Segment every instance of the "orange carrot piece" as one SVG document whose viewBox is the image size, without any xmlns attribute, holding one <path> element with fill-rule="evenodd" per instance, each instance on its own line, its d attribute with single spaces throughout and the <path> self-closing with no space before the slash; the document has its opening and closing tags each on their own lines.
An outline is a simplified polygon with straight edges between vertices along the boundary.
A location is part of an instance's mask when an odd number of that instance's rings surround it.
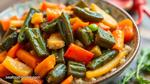
<svg viewBox="0 0 150 84">
<path fill-rule="evenodd" d="M 9 29 L 10 25 L 10 20 L 1 20 L 1 24 L 4 31 L 7 31 Z"/>
<path fill-rule="evenodd" d="M 61 10 L 55 9 L 49 9 L 49 7 L 46 11 L 47 19 L 49 21 L 51 21 L 57 18 L 61 15 Z"/>
<path fill-rule="evenodd" d="M 15 14 L 14 16 L 12 16 L 11 15 L 10 20 L 18 20 L 18 18 Z"/>
<path fill-rule="evenodd" d="M 73 78 L 73 76 L 71 75 L 60 84 L 72 84 Z"/>
<path fill-rule="evenodd" d="M 22 61 L 26 64 L 32 68 L 35 68 L 38 63 L 38 59 L 34 56 L 32 55 L 28 52 L 22 49 L 19 49 L 16 54 L 16 55 L 18 58 L 18 59 Z"/>
<path fill-rule="evenodd" d="M 112 33 L 115 39 L 116 43 L 113 47 L 113 49 L 122 50 L 124 46 L 124 32 L 120 30 L 114 30 Z"/>
<path fill-rule="evenodd" d="M 70 23 L 72 24 L 73 31 L 75 31 L 79 28 L 81 28 L 89 25 L 89 22 L 84 22 L 80 19 L 77 17 L 70 19 Z"/>
<path fill-rule="evenodd" d="M 0 53 L 0 63 L 2 63 L 7 55 L 6 56 L 7 52 L 5 51 L 4 51 Z"/>
<path fill-rule="evenodd" d="M 21 79 L 22 84 L 43 84 L 43 81 L 40 79 L 33 78 L 25 77 Z"/>
<path fill-rule="evenodd" d="M 12 73 L 8 70 L 1 64 L 0 65 L 0 78 L 7 76 L 7 75 L 11 75 Z"/>
<path fill-rule="evenodd" d="M 7 56 L 13 57 L 17 56 L 16 55 L 17 50 L 22 46 L 18 43 L 15 45 L 8 51 Z"/>
<path fill-rule="evenodd" d="M 51 54 L 53 55 L 50 55 L 39 64 L 37 65 L 34 71 L 34 72 L 42 78 L 44 76 L 52 69 L 53 69 L 56 63 L 56 60 L 55 55 Z"/>
</svg>

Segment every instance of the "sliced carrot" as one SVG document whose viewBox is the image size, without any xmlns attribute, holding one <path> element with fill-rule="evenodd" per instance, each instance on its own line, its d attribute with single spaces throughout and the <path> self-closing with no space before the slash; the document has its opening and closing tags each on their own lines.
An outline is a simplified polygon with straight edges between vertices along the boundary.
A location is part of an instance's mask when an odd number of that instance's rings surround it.
<svg viewBox="0 0 150 84">
<path fill-rule="evenodd" d="M 18 43 L 15 45 L 8 51 L 7 56 L 13 57 L 17 56 L 16 55 L 17 50 L 22 46 Z"/>
<path fill-rule="evenodd" d="M 73 78 L 73 76 L 71 75 L 60 84 L 72 84 Z"/>
<path fill-rule="evenodd" d="M 58 18 L 61 14 L 61 10 L 55 9 L 49 9 L 49 7 L 46 11 L 47 16 L 47 20 L 49 21 L 53 21 L 51 20 Z"/>
<path fill-rule="evenodd" d="M 2 63 L 6 57 L 7 55 L 6 56 L 7 52 L 5 51 L 4 51 L 0 53 L 0 63 Z"/>
<path fill-rule="evenodd" d="M 73 60 L 87 64 L 94 56 L 95 55 L 91 52 L 85 49 L 80 47 L 81 46 L 74 45 L 76 44 L 71 43 L 67 50 L 68 51 L 66 51 L 64 56 L 69 59 Z"/>
<path fill-rule="evenodd" d="M 12 73 L 8 70 L 1 64 L 0 65 L 0 78 L 7 76 L 7 75 L 11 75 Z"/>
<path fill-rule="evenodd" d="M 28 52 L 22 49 L 19 49 L 16 54 L 18 59 L 22 61 L 26 64 L 32 68 L 35 68 L 38 63 L 38 58 L 36 58 L 36 57 L 32 55 Z"/>
<path fill-rule="evenodd" d="M 31 78 L 27 77 L 25 77 L 21 79 L 22 84 L 43 84 L 43 81 L 41 79 L 33 78 L 29 77 Z"/>
<path fill-rule="evenodd" d="M 1 24 L 4 31 L 7 31 L 9 29 L 10 25 L 10 20 L 1 20 Z"/>
<path fill-rule="evenodd" d="M 12 58 L 12 57 L 7 56 L 3 62 L 2 65 L 5 65 L 3 66 L 9 70 L 9 71 L 18 76 L 27 76 L 31 75 L 32 72 L 32 68 L 31 68 L 23 63 L 17 60 Z"/>
<path fill-rule="evenodd" d="M 42 78 L 44 76 L 52 69 L 53 69 L 56 63 L 56 59 L 54 54 L 50 55 L 42 61 L 42 62 L 37 65 L 34 71 L 34 72 Z"/>
<path fill-rule="evenodd" d="M 10 20 L 18 20 L 18 18 L 15 14 L 14 16 L 12 16 L 11 15 Z"/>
<path fill-rule="evenodd" d="M 89 25 L 89 22 L 84 22 L 80 19 L 77 17 L 70 19 L 70 21 L 72 25 L 73 31 L 75 31 L 79 28 L 81 28 Z"/>
<path fill-rule="evenodd" d="M 112 33 L 114 37 L 116 42 L 114 46 L 113 45 L 113 49 L 122 50 L 124 47 L 124 32 L 120 30 L 114 30 Z"/>
<path fill-rule="evenodd" d="M 132 21 L 129 19 L 125 19 L 123 20 L 118 23 L 118 27 L 116 27 L 124 32 L 124 37 L 125 35 L 124 39 L 126 39 L 123 41 L 127 42 L 131 41 L 133 39 L 134 35 L 134 29 Z"/>
</svg>

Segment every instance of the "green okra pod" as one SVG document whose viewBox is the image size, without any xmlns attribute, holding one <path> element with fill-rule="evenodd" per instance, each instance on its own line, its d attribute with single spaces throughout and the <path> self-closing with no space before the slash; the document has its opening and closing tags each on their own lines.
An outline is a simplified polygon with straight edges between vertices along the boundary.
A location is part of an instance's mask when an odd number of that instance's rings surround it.
<svg viewBox="0 0 150 84">
<path fill-rule="evenodd" d="M 88 63 L 87 67 L 90 69 L 95 69 L 99 67 L 105 62 L 109 59 L 110 59 L 117 55 L 119 52 L 115 50 L 109 50 L 107 51 L 100 56 L 96 58 L 95 58 L 91 61 Z"/>
<path fill-rule="evenodd" d="M 17 41 L 18 33 L 16 32 L 14 32 L 4 38 L 3 39 L 0 43 L 0 49 L 5 50 L 9 50 L 13 45 L 17 43 Z"/>
<path fill-rule="evenodd" d="M 74 7 L 73 10 L 74 14 L 80 18 L 85 21 L 96 22 L 101 22 L 99 21 L 103 20 L 103 16 L 99 13 L 92 11 L 86 8 Z"/>
<path fill-rule="evenodd" d="M 72 61 L 69 61 L 68 64 L 68 75 L 72 75 L 76 77 L 85 77 L 86 68 L 84 64 Z"/>
<path fill-rule="evenodd" d="M 24 35 L 25 29 L 26 27 L 30 27 L 31 19 L 32 19 L 32 15 L 37 12 L 39 12 L 39 11 L 33 8 L 30 8 L 29 12 L 27 16 L 21 29 L 20 30 L 18 37 L 18 42 L 21 43 L 25 40 L 25 33 Z"/>
<path fill-rule="evenodd" d="M 69 16 L 65 13 L 62 13 L 62 14 L 59 19 L 58 26 L 60 32 L 66 44 L 68 45 L 73 42 L 74 42 L 74 39 L 72 30 L 71 25 L 69 20 Z"/>
<path fill-rule="evenodd" d="M 33 48 L 39 57 L 40 56 L 48 56 L 49 55 L 48 51 L 46 47 L 46 44 L 43 38 L 39 29 L 37 28 L 26 28 L 25 30 L 25 34 L 27 37 L 27 38 L 31 44 Z"/>
<path fill-rule="evenodd" d="M 60 84 L 61 80 L 62 82 L 65 77 L 67 72 L 67 68 L 65 64 L 57 64 L 54 68 L 54 69 L 49 72 L 46 79 L 48 84 Z"/>
</svg>

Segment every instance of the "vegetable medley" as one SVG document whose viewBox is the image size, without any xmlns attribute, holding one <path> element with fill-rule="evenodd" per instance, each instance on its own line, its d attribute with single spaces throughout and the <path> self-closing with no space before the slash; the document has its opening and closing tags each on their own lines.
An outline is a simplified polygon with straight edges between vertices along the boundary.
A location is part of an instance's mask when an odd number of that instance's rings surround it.
<svg viewBox="0 0 150 84">
<path fill-rule="evenodd" d="M 45 1 L 41 3 L 38 9 L 32 8 L 31 7 L 29 11 L 25 11 L 22 17 L 13 16 L 6 20 L 2 20 L 0 21 L 3 31 L 5 32 L 0 43 L 0 47 L 1 51 L 0 56 L 0 77 L 9 82 L 13 82 L 15 84 L 36 84 L 49 83 L 55 84 L 59 83 L 64 84 L 69 84 L 82 82 L 95 79 L 109 73 L 117 68 L 117 67 L 125 62 L 125 58 L 131 49 L 131 47 L 125 43 L 132 41 L 134 34 L 132 21 L 128 19 L 125 19 L 119 22 L 118 22 L 110 15 L 93 3 L 89 5 L 81 0 L 75 4 L 67 5 L 50 3 Z M 11 76 L 18 76 L 21 78 L 14 78 L 11 80 L 7 80 L 6 76 L 7 77 Z"/>
</svg>

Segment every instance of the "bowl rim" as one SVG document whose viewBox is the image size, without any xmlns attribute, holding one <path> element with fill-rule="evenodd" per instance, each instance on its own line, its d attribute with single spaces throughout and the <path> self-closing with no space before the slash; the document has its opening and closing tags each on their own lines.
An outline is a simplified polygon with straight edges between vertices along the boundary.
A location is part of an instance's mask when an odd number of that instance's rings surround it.
<svg viewBox="0 0 150 84">
<path fill-rule="evenodd" d="M 114 76 L 125 69 L 132 61 L 136 56 L 139 49 L 141 40 L 139 39 L 141 39 L 140 35 L 139 30 L 135 22 L 131 16 L 128 14 L 130 13 L 128 13 L 123 9 L 116 5 L 106 0 L 101 0 L 101 1 L 106 3 L 112 6 L 118 10 L 121 10 L 119 11 L 126 15 L 126 17 L 130 19 L 133 23 L 133 25 L 137 34 L 137 37 L 136 42 L 138 43 L 135 43 L 135 47 L 132 53 L 130 54 L 132 54 L 129 58 L 124 64 L 117 68 L 118 69 L 114 71 L 110 73 L 108 73 L 108 74 L 101 77 L 99 78 L 98 76 L 97 80 L 93 81 L 90 82 L 95 83 L 102 82 Z"/>
</svg>

